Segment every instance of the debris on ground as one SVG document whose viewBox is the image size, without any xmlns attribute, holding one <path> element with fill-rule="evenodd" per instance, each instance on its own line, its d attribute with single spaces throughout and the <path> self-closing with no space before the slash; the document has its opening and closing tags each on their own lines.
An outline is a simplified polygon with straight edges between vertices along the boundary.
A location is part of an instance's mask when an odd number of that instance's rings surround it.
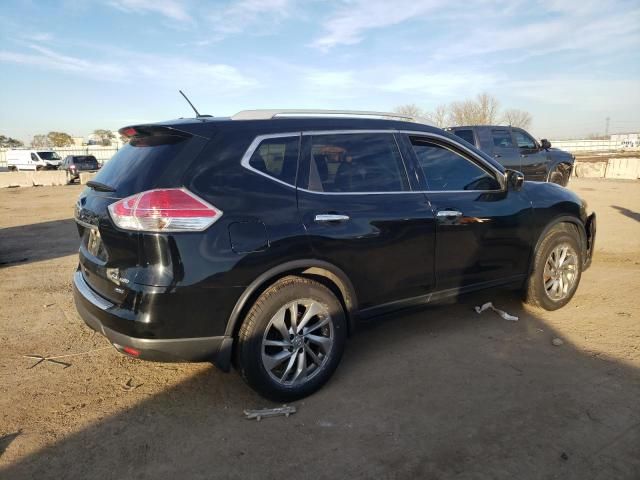
<svg viewBox="0 0 640 480">
<path fill-rule="evenodd" d="M 283 407 L 279 407 L 268 409 L 248 410 L 244 410 L 245 417 L 248 419 L 257 419 L 258 422 L 263 418 L 283 415 L 287 417 L 292 414 L 296 413 L 296 407 L 292 406 L 288 406 L 284 405 Z"/>
<path fill-rule="evenodd" d="M 44 362 L 49 362 L 63 366 L 65 369 L 71 366 L 72 364 L 66 362 L 60 361 L 57 359 L 84 355 L 103 350 L 114 348 L 111 346 L 107 346 L 109 347 L 105 347 L 78 353 L 61 355 L 55 356 L 44 356 L 36 354 L 23 355 L 23 357 L 28 358 L 36 359 L 38 361 L 26 369 L 31 369 Z"/>
<path fill-rule="evenodd" d="M 143 383 L 134 383 L 133 378 L 129 378 L 122 386 L 123 389 L 127 391 L 134 390 L 143 385 Z"/>
<path fill-rule="evenodd" d="M 552 344 L 555 346 L 560 346 L 564 344 L 564 341 L 561 339 L 557 337 L 552 340 Z"/>
<path fill-rule="evenodd" d="M 499 315 L 504 319 L 510 321 L 518 321 L 519 317 L 511 315 L 504 311 L 496 308 L 491 302 L 487 302 L 480 306 L 476 306 L 475 309 L 476 313 L 480 314 L 488 309 L 491 309 Z"/>
</svg>

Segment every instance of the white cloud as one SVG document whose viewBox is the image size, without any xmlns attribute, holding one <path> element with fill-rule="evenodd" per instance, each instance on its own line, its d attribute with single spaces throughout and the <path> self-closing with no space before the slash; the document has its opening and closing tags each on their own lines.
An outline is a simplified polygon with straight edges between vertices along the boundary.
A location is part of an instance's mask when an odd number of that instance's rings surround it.
<svg viewBox="0 0 640 480">
<path fill-rule="evenodd" d="M 312 46 L 326 51 L 338 45 L 351 45 L 359 43 L 369 30 L 377 29 L 392 26 L 424 15 L 450 3 L 440 0 L 357 0 L 343 2 L 343 6 L 339 9 L 324 22 L 325 34 L 313 41 Z"/>
<path fill-rule="evenodd" d="M 184 1 L 176 0 L 110 0 L 108 4 L 124 12 L 147 13 L 156 13 L 164 16 L 172 20 L 183 22 L 188 22 L 193 19 L 186 10 Z"/>
<path fill-rule="evenodd" d="M 268 31 L 285 19 L 292 15 L 294 0 L 240 0 L 214 9 L 208 16 L 215 32 L 222 36 L 244 32 L 246 34 L 250 28 L 251 33 L 260 33 Z"/>
<path fill-rule="evenodd" d="M 62 54 L 40 45 L 32 44 L 29 49 L 35 53 L 0 51 L 0 62 L 28 65 L 48 70 L 56 70 L 106 81 L 117 81 L 138 82 L 173 87 L 177 89 L 189 86 L 200 86 L 220 92 L 228 92 L 239 91 L 257 86 L 257 81 L 241 72 L 235 67 L 229 65 L 196 61 L 178 57 L 144 54 L 119 50 L 115 58 L 92 60 Z"/>
</svg>

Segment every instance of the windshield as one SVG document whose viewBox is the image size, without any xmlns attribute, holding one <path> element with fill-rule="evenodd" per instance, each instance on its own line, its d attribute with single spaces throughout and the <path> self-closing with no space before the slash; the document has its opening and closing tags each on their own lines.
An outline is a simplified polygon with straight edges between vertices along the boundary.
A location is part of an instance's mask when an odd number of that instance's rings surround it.
<svg viewBox="0 0 640 480">
<path fill-rule="evenodd" d="M 45 152 L 37 152 L 39 157 L 43 160 L 53 160 L 58 161 L 56 160 L 61 160 L 61 157 L 55 152 L 47 151 L 43 151 Z"/>
</svg>

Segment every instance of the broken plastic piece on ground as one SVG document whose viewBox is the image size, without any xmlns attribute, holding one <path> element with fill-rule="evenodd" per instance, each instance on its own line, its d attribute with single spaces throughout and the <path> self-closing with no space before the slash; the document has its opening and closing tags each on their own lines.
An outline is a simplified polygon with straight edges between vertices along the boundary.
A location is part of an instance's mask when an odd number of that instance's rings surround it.
<svg viewBox="0 0 640 480">
<path fill-rule="evenodd" d="M 494 311 L 498 314 L 504 319 L 510 321 L 518 321 L 519 317 L 511 315 L 504 311 L 496 308 L 493 306 L 492 302 L 488 302 L 480 306 L 476 306 L 475 309 L 476 313 L 480 314 L 486 310 L 490 309 Z"/>
<path fill-rule="evenodd" d="M 258 422 L 263 418 L 283 415 L 287 417 L 291 414 L 296 413 L 296 408 L 292 406 L 288 406 L 284 405 L 283 407 L 280 407 L 268 409 L 248 410 L 244 410 L 245 417 L 248 419 L 256 418 Z"/>
</svg>

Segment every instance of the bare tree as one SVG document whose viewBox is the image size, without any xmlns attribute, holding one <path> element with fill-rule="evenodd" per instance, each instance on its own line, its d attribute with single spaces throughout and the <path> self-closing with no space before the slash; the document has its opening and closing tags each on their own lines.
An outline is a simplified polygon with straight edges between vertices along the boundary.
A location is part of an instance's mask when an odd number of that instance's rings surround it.
<svg viewBox="0 0 640 480">
<path fill-rule="evenodd" d="M 478 112 L 483 124 L 494 124 L 498 122 L 499 108 L 499 102 L 496 98 L 489 94 L 485 92 L 478 95 L 476 101 L 478 105 Z"/>
<path fill-rule="evenodd" d="M 514 127 L 526 129 L 531 125 L 532 119 L 531 115 L 528 112 L 517 109 L 509 109 L 504 112 L 503 117 L 503 122 Z"/>
<path fill-rule="evenodd" d="M 24 145 L 22 141 L 15 139 L 11 137 L 8 137 L 4 135 L 0 135 L 0 148 L 16 148 L 23 147 Z"/>
<path fill-rule="evenodd" d="M 405 104 L 394 108 L 394 113 L 409 116 L 415 118 L 425 117 L 425 111 L 419 107 L 415 104 Z"/>
<path fill-rule="evenodd" d="M 462 101 L 454 102 L 450 105 L 450 120 L 453 125 L 488 125 L 497 123 L 499 108 L 499 103 L 496 98 L 486 93 L 481 93 L 474 99 L 470 99 Z"/>
<path fill-rule="evenodd" d="M 51 143 L 47 135 L 41 134 L 37 134 L 39 135 L 34 135 L 32 140 L 31 142 L 31 146 L 35 148 L 47 148 L 51 147 Z"/>
<path fill-rule="evenodd" d="M 449 125 L 450 121 L 449 108 L 446 104 L 441 104 L 436 107 L 433 112 L 432 112 L 426 116 L 438 127 L 443 128 Z"/>
</svg>

